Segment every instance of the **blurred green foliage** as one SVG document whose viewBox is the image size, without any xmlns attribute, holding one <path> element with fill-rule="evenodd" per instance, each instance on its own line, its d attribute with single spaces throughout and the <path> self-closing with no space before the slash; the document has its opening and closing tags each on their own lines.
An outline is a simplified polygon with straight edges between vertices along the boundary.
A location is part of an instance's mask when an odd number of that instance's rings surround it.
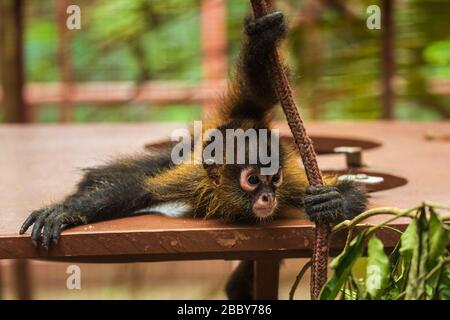
<svg viewBox="0 0 450 320">
<path fill-rule="evenodd" d="M 349 119 L 377 119 L 380 114 L 380 30 L 369 30 L 366 26 L 366 7 L 382 1 L 364 0 L 343 1 L 346 5 L 337 5 L 338 1 L 322 1 L 323 6 L 313 5 L 318 1 L 300 0 L 277 0 L 277 7 L 285 13 L 290 23 L 290 34 L 282 48 L 290 66 L 297 99 L 305 117 L 330 120 Z M 146 0 L 136 1 L 116 0 L 72 1 L 81 7 L 82 30 L 72 31 L 71 51 L 76 81 L 119 81 L 176 80 L 194 83 L 201 81 L 200 0 Z M 432 79 L 450 79 L 450 3 L 446 0 L 409 0 L 396 2 L 395 19 L 396 74 L 395 85 L 397 95 L 395 111 L 396 118 L 422 120 L 450 118 L 450 97 L 431 94 L 426 86 Z M 28 82 L 44 82 L 57 81 L 59 76 L 56 63 L 57 39 L 56 16 L 53 0 L 26 1 L 26 72 Z M 179 121 L 197 119 L 201 116 L 200 106 L 159 106 L 151 104 L 112 107 L 76 106 L 75 121 Z M 231 71 L 240 47 L 242 20 L 249 12 L 249 1 L 229 0 L 227 4 L 227 25 L 229 66 Z M 58 121 L 57 108 L 51 105 L 39 107 L 39 120 L 46 122 Z"/>
</svg>

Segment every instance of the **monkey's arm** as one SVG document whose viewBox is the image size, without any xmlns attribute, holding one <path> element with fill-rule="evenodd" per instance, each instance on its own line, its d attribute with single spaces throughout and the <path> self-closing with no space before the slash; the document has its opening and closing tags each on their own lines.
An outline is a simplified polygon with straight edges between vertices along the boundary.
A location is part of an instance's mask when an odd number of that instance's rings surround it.
<svg viewBox="0 0 450 320">
<path fill-rule="evenodd" d="M 160 170 L 171 166 L 170 153 L 165 152 L 154 156 L 150 155 L 135 159 L 130 158 L 117 161 L 111 164 L 87 169 L 75 192 L 62 201 L 32 212 L 23 224 L 20 230 L 20 234 L 25 233 L 28 228 L 34 224 L 31 237 L 33 244 L 37 245 L 42 235 L 42 246 L 48 248 L 51 242 L 57 243 L 61 230 L 65 227 L 89 223 L 133 214 L 136 211 L 150 205 L 153 199 L 146 186 L 147 177 L 154 175 Z"/>
<path fill-rule="evenodd" d="M 222 109 L 223 115 L 223 119 L 238 118 L 264 119 L 278 101 L 268 70 L 270 63 L 270 55 L 276 48 L 281 39 L 286 35 L 286 25 L 284 17 L 281 12 L 275 12 L 256 19 L 250 18 L 246 19 L 244 28 L 245 38 L 238 63 L 236 79 L 232 82 L 227 99 L 225 101 L 225 105 Z"/>
</svg>

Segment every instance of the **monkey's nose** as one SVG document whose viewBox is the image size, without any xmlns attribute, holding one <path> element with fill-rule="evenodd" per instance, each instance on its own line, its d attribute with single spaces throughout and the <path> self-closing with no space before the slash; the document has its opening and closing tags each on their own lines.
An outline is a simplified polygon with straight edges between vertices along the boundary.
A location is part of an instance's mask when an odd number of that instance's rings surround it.
<svg viewBox="0 0 450 320">
<path fill-rule="evenodd" d="M 274 195 L 269 193 L 263 193 L 258 197 L 253 206 L 253 211 L 255 215 L 261 218 L 264 218 L 269 216 L 273 213 L 276 206 L 276 200 Z"/>
<path fill-rule="evenodd" d="M 274 196 L 272 194 L 268 193 L 265 193 L 261 195 L 257 202 L 258 203 L 262 206 L 273 207 L 275 200 Z"/>
</svg>

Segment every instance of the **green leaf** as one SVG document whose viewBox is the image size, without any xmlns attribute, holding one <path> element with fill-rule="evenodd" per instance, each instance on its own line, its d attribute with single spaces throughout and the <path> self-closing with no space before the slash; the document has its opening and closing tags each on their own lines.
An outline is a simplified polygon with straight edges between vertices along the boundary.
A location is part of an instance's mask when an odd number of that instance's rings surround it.
<svg viewBox="0 0 450 320">
<path fill-rule="evenodd" d="M 397 285 L 402 292 L 406 288 L 407 284 L 408 276 L 410 269 L 411 262 L 414 250 L 419 244 L 417 220 L 413 219 L 402 235 L 400 241 L 400 247 L 399 251 L 402 258 L 401 263 L 400 273 L 397 279 Z"/>
<path fill-rule="evenodd" d="M 391 266 L 391 276 L 394 281 L 395 282 L 401 279 L 401 278 L 403 274 L 403 269 L 401 263 L 402 259 L 401 258 L 400 249 L 401 245 L 401 241 L 399 241 L 394 248 L 391 253 L 389 257 L 389 262 Z"/>
<path fill-rule="evenodd" d="M 409 225 L 401 237 L 401 242 L 400 253 L 404 258 L 405 260 L 410 261 L 412 257 L 415 248 L 419 246 L 418 230 L 417 221 L 413 220 Z"/>
<path fill-rule="evenodd" d="M 438 288 L 438 295 L 441 300 L 450 300 L 450 272 L 448 268 L 446 267 L 445 266 L 441 276 L 440 282 Z"/>
<path fill-rule="evenodd" d="M 365 236 L 365 232 L 361 232 L 358 236 L 354 238 L 351 242 L 344 250 L 344 251 L 331 262 L 330 265 L 334 270 L 334 274 L 330 279 L 325 285 L 320 296 L 320 300 L 334 300 L 337 296 L 350 274 L 353 266 L 358 258 L 362 257 L 363 249 L 363 241 Z"/>
<path fill-rule="evenodd" d="M 349 289 L 344 289 L 343 294 L 343 300 L 357 300 L 357 292 Z"/>
<path fill-rule="evenodd" d="M 394 284 L 392 284 L 389 288 L 384 291 L 381 297 L 381 300 L 392 300 L 396 298 L 401 292 L 400 288 Z"/>
<path fill-rule="evenodd" d="M 387 256 L 384 251 L 384 247 L 382 241 L 380 240 L 374 235 L 370 239 L 368 243 L 368 259 L 366 275 L 366 285 L 367 291 L 370 295 L 372 299 L 379 299 L 384 289 L 388 286 L 390 278 L 390 267 L 389 260 Z"/>
<path fill-rule="evenodd" d="M 421 207 L 418 219 L 417 217 L 417 234 L 416 234 L 418 241 L 416 246 L 414 247 L 411 262 L 411 266 L 407 283 L 405 300 L 417 300 L 426 298 L 426 286 L 425 279 L 427 272 L 427 264 L 429 248 L 428 237 L 429 239 L 428 231 L 428 224 L 426 216 L 426 211 L 425 207 Z"/>
<path fill-rule="evenodd" d="M 427 61 L 428 62 L 432 64 L 440 64 L 445 65 L 450 63 L 450 40 L 443 40 L 445 41 L 441 41 L 435 42 L 428 46 L 424 51 L 424 56 Z"/>
<path fill-rule="evenodd" d="M 364 279 L 360 278 L 361 279 L 356 279 L 351 275 L 350 274 L 350 279 L 353 286 L 357 291 L 357 295 L 356 300 L 366 300 L 368 299 L 367 292 L 365 287 L 365 283 Z"/>
<path fill-rule="evenodd" d="M 430 269 L 434 267 L 439 262 L 439 258 L 447 252 L 446 248 L 450 240 L 450 233 L 448 229 L 440 219 L 434 210 L 430 208 L 429 234 L 429 245 L 428 268 Z"/>
</svg>

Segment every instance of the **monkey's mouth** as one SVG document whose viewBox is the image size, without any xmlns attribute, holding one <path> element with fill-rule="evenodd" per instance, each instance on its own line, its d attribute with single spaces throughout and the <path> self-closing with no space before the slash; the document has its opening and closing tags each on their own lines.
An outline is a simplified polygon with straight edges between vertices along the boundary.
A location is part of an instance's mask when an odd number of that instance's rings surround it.
<svg viewBox="0 0 450 320">
<path fill-rule="evenodd" d="M 270 206 L 268 205 L 266 206 L 253 206 L 253 212 L 257 217 L 262 218 L 266 218 L 272 215 L 274 211 L 275 207 L 275 205 Z"/>
</svg>

